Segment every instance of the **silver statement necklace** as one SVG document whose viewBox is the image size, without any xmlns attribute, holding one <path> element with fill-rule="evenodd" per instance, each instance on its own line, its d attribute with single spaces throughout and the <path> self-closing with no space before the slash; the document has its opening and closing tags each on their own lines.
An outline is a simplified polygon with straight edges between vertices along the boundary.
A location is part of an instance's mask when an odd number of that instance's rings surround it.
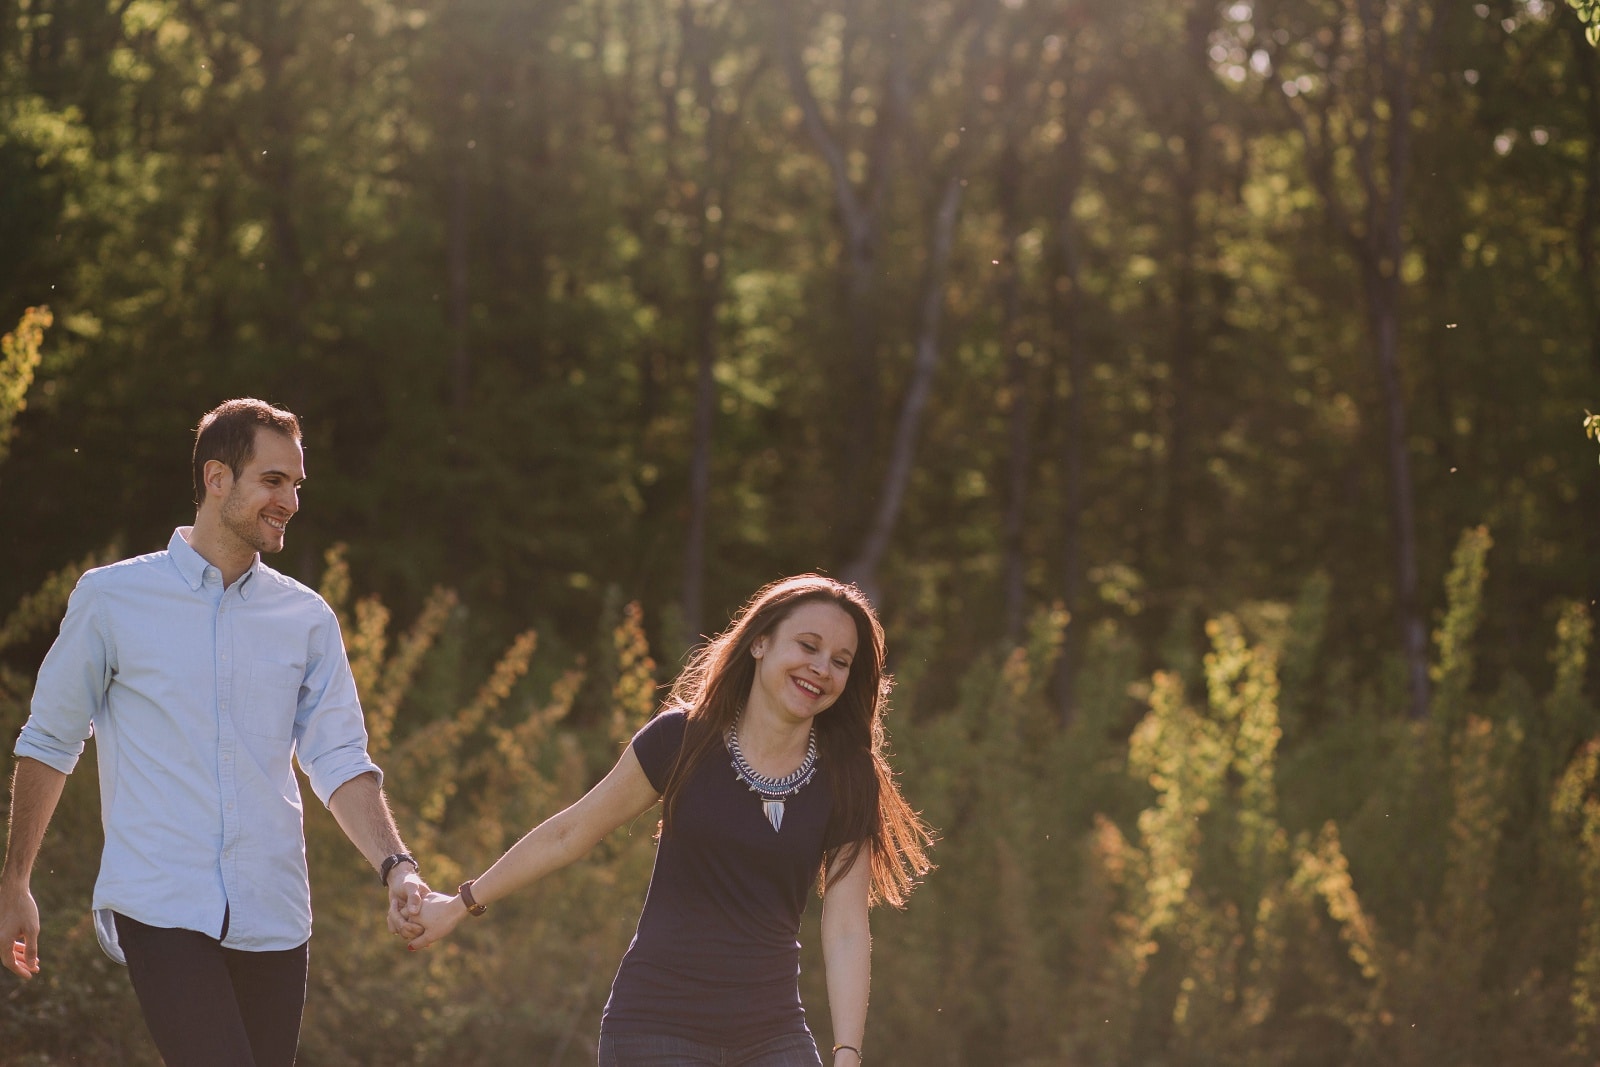
<svg viewBox="0 0 1600 1067">
<path fill-rule="evenodd" d="M 764 814 L 776 832 L 780 830 L 783 819 L 785 802 L 807 784 L 814 776 L 818 757 L 815 730 L 809 735 L 805 758 L 795 771 L 779 780 L 757 774 L 747 763 L 739 746 L 736 721 L 728 733 L 726 742 L 737 778 L 761 798 Z"/>
</svg>

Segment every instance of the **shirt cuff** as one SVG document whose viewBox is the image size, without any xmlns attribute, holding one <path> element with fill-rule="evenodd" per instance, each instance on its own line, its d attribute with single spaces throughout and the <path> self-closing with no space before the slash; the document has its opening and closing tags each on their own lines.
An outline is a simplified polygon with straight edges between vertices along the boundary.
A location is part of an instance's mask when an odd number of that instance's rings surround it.
<svg viewBox="0 0 1600 1067">
<path fill-rule="evenodd" d="M 381 787 L 384 772 L 363 752 L 358 750 L 354 752 L 337 752 L 324 754 L 312 767 L 306 768 L 307 775 L 313 790 L 326 807 L 334 792 L 347 782 L 363 774 L 370 773 L 375 774 Z"/>
<path fill-rule="evenodd" d="M 14 750 L 14 756 L 30 758 L 46 765 L 63 774 L 70 774 L 74 769 L 82 753 L 84 746 L 82 742 L 71 744 L 55 738 L 29 723 L 24 726 L 18 737 Z"/>
</svg>

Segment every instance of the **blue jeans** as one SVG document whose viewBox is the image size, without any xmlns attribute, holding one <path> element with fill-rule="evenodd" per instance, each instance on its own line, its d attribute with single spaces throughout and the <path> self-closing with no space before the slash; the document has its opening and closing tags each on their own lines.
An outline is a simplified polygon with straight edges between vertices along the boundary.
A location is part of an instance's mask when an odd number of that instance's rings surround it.
<svg viewBox="0 0 1600 1067">
<path fill-rule="evenodd" d="M 821 1059 L 814 1041 L 809 1033 L 789 1034 L 741 1047 L 723 1047 L 666 1035 L 612 1034 L 602 1031 L 598 1048 L 598 1067 L 821 1067 Z"/>
</svg>

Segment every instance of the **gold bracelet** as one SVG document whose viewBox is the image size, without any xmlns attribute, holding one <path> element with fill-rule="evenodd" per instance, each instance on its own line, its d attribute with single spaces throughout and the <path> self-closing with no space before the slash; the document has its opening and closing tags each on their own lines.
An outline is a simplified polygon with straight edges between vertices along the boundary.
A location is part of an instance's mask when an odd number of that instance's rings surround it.
<svg viewBox="0 0 1600 1067">
<path fill-rule="evenodd" d="M 849 1045 L 840 1043 L 836 1043 L 832 1049 L 832 1054 L 836 1056 L 841 1051 L 849 1051 L 855 1053 L 859 1061 L 863 1060 L 862 1054 L 859 1048 Z"/>
</svg>

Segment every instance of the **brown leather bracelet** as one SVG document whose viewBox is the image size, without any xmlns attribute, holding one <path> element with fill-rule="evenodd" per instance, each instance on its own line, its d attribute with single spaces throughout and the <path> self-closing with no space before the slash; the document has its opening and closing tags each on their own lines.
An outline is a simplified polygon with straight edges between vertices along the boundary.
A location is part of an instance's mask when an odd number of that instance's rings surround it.
<svg viewBox="0 0 1600 1067">
<path fill-rule="evenodd" d="M 458 888 L 458 893 L 469 914 L 475 917 L 483 915 L 487 909 L 487 905 L 479 904 L 473 897 L 471 889 L 475 879 L 470 879 L 460 884 Z"/>
</svg>

